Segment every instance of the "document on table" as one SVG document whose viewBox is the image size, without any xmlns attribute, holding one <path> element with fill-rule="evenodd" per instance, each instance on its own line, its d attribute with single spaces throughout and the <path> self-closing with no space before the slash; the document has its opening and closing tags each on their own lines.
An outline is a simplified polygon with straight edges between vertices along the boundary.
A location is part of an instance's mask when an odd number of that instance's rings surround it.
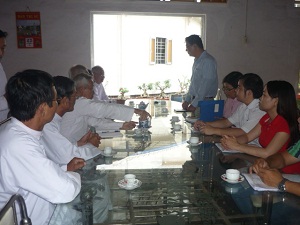
<svg viewBox="0 0 300 225">
<path fill-rule="evenodd" d="M 224 153 L 242 153 L 240 151 L 234 150 L 230 150 L 223 148 L 224 147 L 220 144 L 222 143 L 216 143 L 215 145 Z"/>
<path fill-rule="evenodd" d="M 260 177 L 256 174 L 243 174 L 243 175 L 247 180 L 248 182 L 254 190 L 261 191 L 279 191 L 277 187 L 271 187 L 263 183 Z M 284 178 L 288 179 L 289 180 L 297 182 L 300 182 L 300 175 L 290 174 L 282 174 Z"/>
<path fill-rule="evenodd" d="M 96 132 L 98 133 L 101 138 L 110 138 L 117 137 L 121 137 L 124 135 L 118 130 L 97 130 Z"/>
</svg>

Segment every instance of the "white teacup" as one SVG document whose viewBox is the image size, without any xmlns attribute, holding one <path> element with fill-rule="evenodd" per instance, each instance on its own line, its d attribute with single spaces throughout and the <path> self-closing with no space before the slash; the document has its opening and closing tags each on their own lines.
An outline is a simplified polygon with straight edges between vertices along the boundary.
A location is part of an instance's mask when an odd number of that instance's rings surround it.
<svg viewBox="0 0 300 225">
<path fill-rule="evenodd" d="M 112 147 L 106 146 L 104 149 L 104 153 L 107 154 L 111 154 L 112 152 Z"/>
<path fill-rule="evenodd" d="M 127 186 L 133 186 L 134 185 L 136 180 L 136 176 L 133 174 L 126 174 L 124 177 L 124 179 L 126 183 Z"/>
<path fill-rule="evenodd" d="M 174 122 L 178 122 L 179 121 L 179 117 L 177 116 L 172 116 L 172 119 L 170 119 Z"/>
<path fill-rule="evenodd" d="M 192 144 L 198 144 L 199 142 L 199 137 L 190 137 L 189 143 L 190 142 Z"/>
<path fill-rule="evenodd" d="M 238 180 L 240 176 L 240 171 L 235 169 L 227 169 L 226 172 L 226 178 L 229 180 Z"/>
<path fill-rule="evenodd" d="M 177 131 L 181 129 L 181 125 L 179 124 L 174 124 L 173 128 L 175 129 L 173 130 L 177 130 Z"/>
</svg>

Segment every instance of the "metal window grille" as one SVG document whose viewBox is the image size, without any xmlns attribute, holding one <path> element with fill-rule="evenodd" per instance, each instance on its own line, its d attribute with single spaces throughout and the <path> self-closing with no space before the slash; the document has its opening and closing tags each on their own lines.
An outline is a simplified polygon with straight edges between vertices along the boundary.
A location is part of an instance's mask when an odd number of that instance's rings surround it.
<svg viewBox="0 0 300 225">
<path fill-rule="evenodd" d="M 156 39 L 156 64 L 166 64 L 166 38 L 162 38 L 158 37 Z"/>
</svg>

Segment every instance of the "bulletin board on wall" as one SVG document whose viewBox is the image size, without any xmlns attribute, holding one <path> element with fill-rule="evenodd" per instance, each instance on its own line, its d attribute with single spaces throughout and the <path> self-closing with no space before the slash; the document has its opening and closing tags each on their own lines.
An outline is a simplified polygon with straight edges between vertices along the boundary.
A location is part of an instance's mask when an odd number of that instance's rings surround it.
<svg viewBox="0 0 300 225">
<path fill-rule="evenodd" d="M 17 44 L 18 48 L 42 48 L 42 44 L 41 25 L 40 12 L 16 12 L 16 17 L 17 39 Z"/>
</svg>

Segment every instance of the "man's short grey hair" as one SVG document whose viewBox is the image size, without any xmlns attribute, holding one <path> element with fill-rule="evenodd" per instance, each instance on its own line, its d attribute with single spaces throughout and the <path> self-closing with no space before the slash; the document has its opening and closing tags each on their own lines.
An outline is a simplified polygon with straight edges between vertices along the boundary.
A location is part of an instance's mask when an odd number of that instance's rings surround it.
<svg viewBox="0 0 300 225">
<path fill-rule="evenodd" d="M 88 86 L 90 80 L 92 80 L 92 76 L 89 75 L 85 73 L 81 73 L 77 75 L 73 78 L 74 83 L 75 81 L 75 85 L 76 89 L 78 89 L 82 87 L 84 88 Z"/>
<path fill-rule="evenodd" d="M 68 75 L 69 73 L 69 78 L 74 79 L 76 75 L 83 73 L 85 74 L 89 74 L 88 70 L 85 66 L 79 64 L 72 66 L 69 70 Z"/>
</svg>

